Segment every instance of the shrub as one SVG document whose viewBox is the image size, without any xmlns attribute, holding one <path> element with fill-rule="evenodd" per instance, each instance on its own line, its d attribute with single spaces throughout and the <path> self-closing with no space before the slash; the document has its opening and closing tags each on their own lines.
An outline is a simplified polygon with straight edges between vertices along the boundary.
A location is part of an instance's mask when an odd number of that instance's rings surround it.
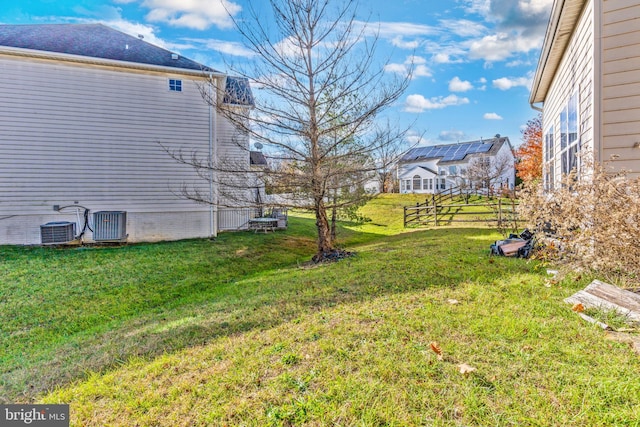
<svg viewBox="0 0 640 427">
<path fill-rule="evenodd" d="M 625 172 L 613 173 L 607 172 L 604 166 L 597 164 L 584 168 L 593 172 L 578 179 L 574 174 L 567 176 L 562 183 L 561 187 L 552 191 L 544 192 L 539 181 L 526 184 L 522 190 L 519 212 L 526 220 L 530 229 L 536 232 L 541 249 L 538 256 L 557 261 L 561 261 L 566 267 L 591 270 L 606 275 L 608 279 L 637 282 L 640 275 L 640 179 L 629 179 Z"/>
</svg>

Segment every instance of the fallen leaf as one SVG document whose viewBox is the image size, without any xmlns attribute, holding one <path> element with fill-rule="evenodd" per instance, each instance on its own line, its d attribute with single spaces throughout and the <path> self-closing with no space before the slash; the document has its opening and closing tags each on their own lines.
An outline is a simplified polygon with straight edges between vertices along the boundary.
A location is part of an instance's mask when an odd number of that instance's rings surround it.
<svg viewBox="0 0 640 427">
<path fill-rule="evenodd" d="M 437 342 L 431 342 L 430 345 L 432 351 L 441 356 L 442 352 L 441 348 Z"/>
<path fill-rule="evenodd" d="M 436 342 L 432 342 L 431 341 L 430 346 L 433 352 L 435 352 L 437 355 L 438 360 L 443 360 L 443 357 L 442 350 L 438 343 Z"/>
<path fill-rule="evenodd" d="M 579 313 L 584 312 L 585 308 L 584 307 L 581 303 L 577 303 L 573 305 L 572 310 Z"/>
<path fill-rule="evenodd" d="M 455 299 L 447 299 L 447 302 L 452 305 L 454 305 L 459 304 L 459 301 Z"/>
<path fill-rule="evenodd" d="M 460 374 L 467 375 L 472 372 L 476 371 L 476 368 L 473 367 L 465 363 L 463 363 L 459 365 L 458 366 Z"/>
</svg>

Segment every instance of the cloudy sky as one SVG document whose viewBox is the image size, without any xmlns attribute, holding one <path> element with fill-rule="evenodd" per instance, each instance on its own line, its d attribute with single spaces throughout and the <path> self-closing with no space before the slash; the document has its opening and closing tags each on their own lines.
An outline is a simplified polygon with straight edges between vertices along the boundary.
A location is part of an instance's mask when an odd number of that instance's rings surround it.
<svg viewBox="0 0 640 427">
<path fill-rule="evenodd" d="M 508 136 L 514 145 L 520 144 L 522 126 L 537 113 L 528 104 L 529 88 L 537 62 L 553 0 L 362 0 L 359 9 L 360 17 L 379 29 L 380 42 L 376 53 L 389 60 L 386 73 L 405 73 L 409 64 L 414 63 L 413 79 L 406 93 L 389 113 L 403 123 L 412 123 L 416 134 L 423 134 L 422 144 L 437 144 L 491 137 L 497 133 Z M 0 22 L 5 24 L 74 23 L 100 22 L 135 36 L 143 35 L 145 40 L 181 54 L 209 66 L 224 71 L 235 65 L 254 60 L 250 51 L 244 48 L 226 11 L 238 17 L 247 8 L 248 0 L 20 0 L 4 5 L 0 13 Z"/>
</svg>

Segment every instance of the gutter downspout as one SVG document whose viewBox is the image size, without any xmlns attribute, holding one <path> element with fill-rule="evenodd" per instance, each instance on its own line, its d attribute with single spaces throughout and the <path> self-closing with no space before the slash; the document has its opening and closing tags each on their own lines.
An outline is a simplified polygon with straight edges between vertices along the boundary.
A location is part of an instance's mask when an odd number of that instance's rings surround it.
<svg viewBox="0 0 640 427">
<path fill-rule="evenodd" d="M 535 110 L 542 113 L 543 112 L 543 108 L 541 107 L 537 107 L 539 106 L 534 105 L 534 103 L 530 103 L 530 107 Z"/>
<path fill-rule="evenodd" d="M 210 212 L 210 238 L 216 238 L 218 229 L 217 218 L 218 207 L 217 204 L 217 192 L 214 185 L 215 177 L 214 165 L 216 164 L 217 154 L 217 123 L 214 123 L 215 118 L 213 102 L 217 102 L 213 98 L 212 88 L 214 80 L 213 75 L 209 75 L 209 120 L 209 164 L 210 168 L 209 185 Z"/>
</svg>

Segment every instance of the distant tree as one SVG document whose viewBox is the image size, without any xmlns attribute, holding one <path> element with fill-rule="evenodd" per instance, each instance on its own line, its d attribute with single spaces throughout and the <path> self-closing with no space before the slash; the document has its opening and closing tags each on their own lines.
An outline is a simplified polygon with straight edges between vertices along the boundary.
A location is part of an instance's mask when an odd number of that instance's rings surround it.
<svg viewBox="0 0 640 427">
<path fill-rule="evenodd" d="M 527 182 L 542 178 L 542 119 L 540 114 L 528 121 L 525 128 L 521 131 L 523 144 L 515 151 L 516 161 L 516 169 L 517 175 L 522 181 Z"/>
<path fill-rule="evenodd" d="M 513 166 L 513 158 L 506 153 L 502 153 L 494 157 L 484 156 L 473 158 L 469 163 L 464 174 L 461 174 L 467 186 L 477 189 L 485 189 L 488 194 L 493 194 L 494 190 L 501 184 L 500 181 L 504 176 Z"/>
</svg>

